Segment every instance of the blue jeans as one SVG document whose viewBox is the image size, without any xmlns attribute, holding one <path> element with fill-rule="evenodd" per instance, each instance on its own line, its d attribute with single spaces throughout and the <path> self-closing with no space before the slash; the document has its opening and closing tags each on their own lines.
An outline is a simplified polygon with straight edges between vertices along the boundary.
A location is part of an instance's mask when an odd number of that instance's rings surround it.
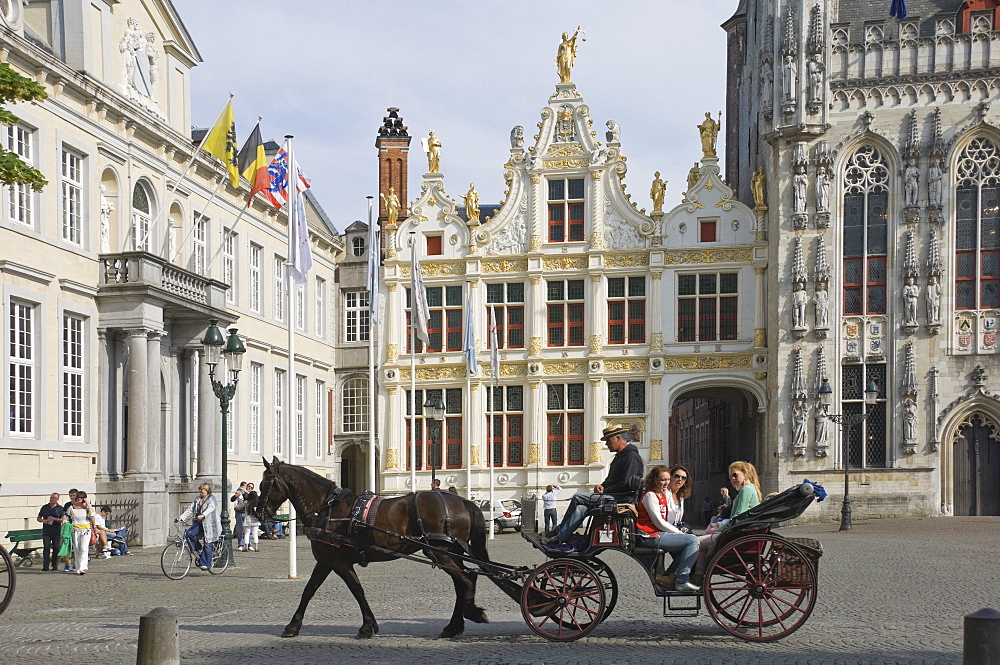
<svg viewBox="0 0 1000 665">
<path fill-rule="evenodd" d="M 185 531 L 185 537 L 192 552 L 201 552 L 198 561 L 199 566 L 209 568 L 212 564 L 212 559 L 213 543 L 205 541 L 203 548 L 200 541 L 203 536 L 204 530 L 201 521 L 197 521 Z"/>
<path fill-rule="evenodd" d="M 588 511 L 592 508 L 597 506 L 600 498 L 605 495 L 594 493 L 578 493 L 573 496 L 565 513 L 561 524 L 556 535 L 560 541 L 565 542 L 575 531 L 583 521 Z"/>
<path fill-rule="evenodd" d="M 245 517 L 245 512 L 235 512 L 235 533 L 238 538 L 238 546 L 242 548 L 245 544 L 243 534 L 243 525 Z"/>
<path fill-rule="evenodd" d="M 557 508 L 548 508 L 543 510 L 544 518 L 544 530 L 547 534 L 551 530 L 555 529 L 557 525 Z"/>
<path fill-rule="evenodd" d="M 643 539 L 647 541 L 656 541 L 656 546 L 661 550 L 677 554 L 672 567 L 676 575 L 676 583 L 688 582 L 692 568 L 698 555 L 699 543 L 698 537 L 692 534 L 661 532 L 658 537 Z"/>
</svg>

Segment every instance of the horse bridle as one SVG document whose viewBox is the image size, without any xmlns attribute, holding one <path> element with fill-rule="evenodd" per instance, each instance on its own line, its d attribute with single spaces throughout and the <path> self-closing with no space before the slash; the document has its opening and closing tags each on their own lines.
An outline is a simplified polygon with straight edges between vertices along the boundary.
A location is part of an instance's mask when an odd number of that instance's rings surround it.
<svg viewBox="0 0 1000 665">
<path fill-rule="evenodd" d="M 261 494 L 258 500 L 258 504 L 261 508 L 260 517 L 260 521 L 275 522 L 283 522 L 287 523 L 291 519 L 278 519 L 271 515 L 265 515 L 264 510 L 270 512 L 267 502 L 267 498 L 273 485 L 279 481 L 278 474 L 269 470 L 271 482 L 267 483 L 265 487 L 262 482 Z"/>
</svg>

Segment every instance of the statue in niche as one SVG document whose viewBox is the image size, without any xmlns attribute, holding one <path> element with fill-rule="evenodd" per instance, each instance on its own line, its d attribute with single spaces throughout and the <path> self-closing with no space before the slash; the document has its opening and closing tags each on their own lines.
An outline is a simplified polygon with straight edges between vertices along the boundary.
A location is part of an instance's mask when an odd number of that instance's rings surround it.
<svg viewBox="0 0 1000 665">
<path fill-rule="evenodd" d="M 903 424 L 903 432 L 904 440 L 909 441 L 916 441 L 917 407 L 915 402 L 912 398 L 908 397 L 904 401 Z"/>
<path fill-rule="evenodd" d="M 802 449 L 806 447 L 807 439 L 808 406 L 800 402 L 795 404 L 793 408 L 793 439 L 792 446 L 796 449 Z"/>
<path fill-rule="evenodd" d="M 795 91 L 797 83 L 797 67 L 793 55 L 785 55 L 782 71 L 782 92 L 784 101 L 795 101 Z"/>
<path fill-rule="evenodd" d="M 942 186 L 943 172 L 940 165 L 940 161 L 935 159 L 931 161 L 927 171 L 928 204 L 933 207 L 940 207 L 942 204 Z"/>
<path fill-rule="evenodd" d="M 828 312 L 829 300 L 829 293 L 824 282 L 817 283 L 817 285 L 814 297 L 816 328 L 829 328 Z"/>
<path fill-rule="evenodd" d="M 830 181 L 830 176 L 827 166 L 820 166 L 817 171 L 816 180 L 816 208 L 817 212 L 829 212 Z"/>
<path fill-rule="evenodd" d="M 772 64 L 765 60 L 761 65 L 761 97 L 764 104 L 765 108 L 769 108 L 769 104 L 773 94 L 773 79 L 774 77 Z"/>
<path fill-rule="evenodd" d="M 762 165 L 755 170 L 751 179 L 751 190 L 756 208 L 766 208 L 766 176 Z"/>
<path fill-rule="evenodd" d="M 829 434 L 828 428 L 829 426 L 829 420 L 826 411 L 821 408 L 816 410 L 815 421 L 815 443 L 817 447 L 821 447 L 826 446 Z"/>
<path fill-rule="evenodd" d="M 666 184 L 660 177 L 660 172 L 656 171 L 654 174 L 654 180 L 652 181 L 650 193 L 653 205 L 653 212 L 662 212 L 663 205 L 665 196 Z"/>
<path fill-rule="evenodd" d="M 479 195 L 475 188 L 474 184 L 470 182 L 470 188 L 466 195 L 463 197 L 465 202 L 467 217 L 469 222 L 479 222 L 480 216 L 479 199 Z"/>
<path fill-rule="evenodd" d="M 516 149 L 523 148 L 524 136 L 524 131 L 523 126 L 518 125 L 511 130 L 510 139 L 511 148 Z"/>
<path fill-rule="evenodd" d="M 808 75 L 809 98 L 810 102 L 820 102 L 822 98 L 824 67 L 819 54 L 814 54 L 807 65 Z"/>
<path fill-rule="evenodd" d="M 572 36 L 564 32 L 559 46 L 557 51 L 556 62 L 560 83 L 570 83 L 571 79 L 572 69 L 574 65 L 577 52 L 577 38 L 582 29 L 578 26 Z"/>
<path fill-rule="evenodd" d="M 716 158 L 716 142 L 719 131 L 719 123 L 712 119 L 710 113 L 706 112 L 704 122 L 696 127 L 700 130 L 701 144 L 704 158 Z"/>
<path fill-rule="evenodd" d="M 108 253 L 111 251 L 110 246 L 110 215 L 114 208 L 114 204 L 106 198 L 107 188 L 104 184 L 100 184 L 100 249 L 101 253 Z"/>
<path fill-rule="evenodd" d="M 442 144 L 435 135 L 432 129 L 429 133 L 428 138 L 422 140 L 428 159 L 428 173 L 439 173 L 440 163 L 440 151 Z"/>
<path fill-rule="evenodd" d="M 806 306 L 807 306 L 808 297 L 804 290 L 804 285 L 800 282 L 796 282 L 792 296 L 793 313 L 792 314 L 792 325 L 793 329 L 805 329 Z"/>
<path fill-rule="evenodd" d="M 687 185 L 688 191 L 694 188 L 697 184 L 700 178 L 700 168 L 697 161 L 689 171 L 687 178 Z"/>
<path fill-rule="evenodd" d="M 917 305 L 919 290 L 915 283 L 913 275 L 906 278 L 906 283 L 902 290 L 904 321 L 904 325 L 915 325 L 917 322 Z"/>
<path fill-rule="evenodd" d="M 940 308 L 942 288 L 936 275 L 930 275 L 925 296 L 927 308 L 928 321 L 934 323 L 940 321 Z"/>
<path fill-rule="evenodd" d="M 620 129 L 618 124 L 613 120 L 608 120 L 606 124 L 607 129 L 606 136 L 607 142 L 620 142 Z"/>
<path fill-rule="evenodd" d="M 806 197 L 808 178 L 806 174 L 805 166 L 800 164 L 796 167 L 796 171 L 793 177 L 793 213 L 805 213 L 806 209 Z"/>
<path fill-rule="evenodd" d="M 167 217 L 167 258 L 170 263 L 175 263 L 177 258 L 176 227 L 177 229 L 176 220 L 172 217 Z"/>
<path fill-rule="evenodd" d="M 917 206 L 918 193 L 919 170 L 913 159 L 908 159 L 904 171 L 904 204 L 907 206 Z"/>
<path fill-rule="evenodd" d="M 388 225 L 396 225 L 397 223 L 400 206 L 400 202 L 398 196 L 395 191 L 394 187 L 390 187 L 388 194 L 381 193 L 380 196 L 385 206 Z"/>
</svg>

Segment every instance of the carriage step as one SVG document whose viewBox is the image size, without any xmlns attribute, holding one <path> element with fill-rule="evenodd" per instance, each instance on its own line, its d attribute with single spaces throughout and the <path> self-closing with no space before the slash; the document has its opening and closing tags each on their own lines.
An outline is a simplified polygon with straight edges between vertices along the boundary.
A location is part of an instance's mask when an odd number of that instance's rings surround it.
<svg viewBox="0 0 1000 665">
<path fill-rule="evenodd" d="M 687 617 L 698 616 L 701 610 L 702 598 L 702 593 L 690 593 L 668 592 L 663 596 L 663 617 Z"/>
</svg>

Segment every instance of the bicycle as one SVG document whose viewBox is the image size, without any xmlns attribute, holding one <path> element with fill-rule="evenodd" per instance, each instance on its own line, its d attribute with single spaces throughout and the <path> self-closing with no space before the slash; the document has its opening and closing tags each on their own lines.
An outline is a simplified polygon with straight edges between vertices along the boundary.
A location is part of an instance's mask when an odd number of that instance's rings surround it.
<svg viewBox="0 0 1000 665">
<path fill-rule="evenodd" d="M 184 535 L 189 523 L 179 521 L 174 523 L 174 535 L 161 554 L 161 568 L 164 574 L 171 580 L 179 580 L 187 575 L 198 553 L 192 551 Z M 224 534 L 213 544 L 212 564 L 207 571 L 215 576 L 224 572 L 229 564 L 228 548 L 230 547 L 229 541 Z"/>
</svg>

